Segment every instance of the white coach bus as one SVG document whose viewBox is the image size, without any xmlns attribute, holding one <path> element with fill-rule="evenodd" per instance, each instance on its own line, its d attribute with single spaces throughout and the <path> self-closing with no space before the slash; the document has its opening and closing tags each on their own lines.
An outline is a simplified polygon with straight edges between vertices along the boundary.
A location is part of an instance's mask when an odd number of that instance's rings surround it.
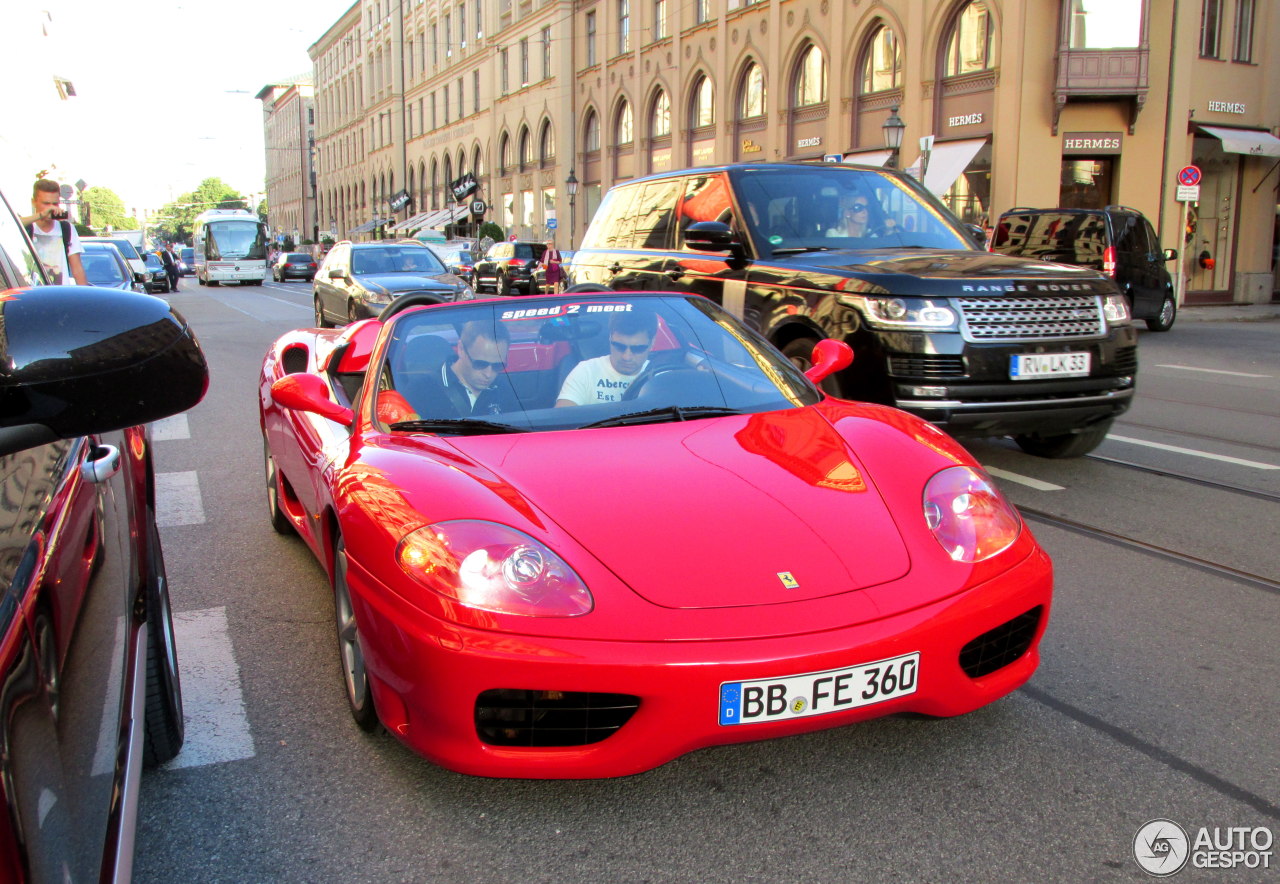
<svg viewBox="0 0 1280 884">
<path fill-rule="evenodd" d="M 244 285 L 261 285 L 266 274 L 268 238 L 267 227 L 255 214 L 243 209 L 210 209 L 196 216 L 193 229 L 193 246 L 195 258 L 195 274 L 200 285 L 213 285 L 234 282 Z"/>
</svg>

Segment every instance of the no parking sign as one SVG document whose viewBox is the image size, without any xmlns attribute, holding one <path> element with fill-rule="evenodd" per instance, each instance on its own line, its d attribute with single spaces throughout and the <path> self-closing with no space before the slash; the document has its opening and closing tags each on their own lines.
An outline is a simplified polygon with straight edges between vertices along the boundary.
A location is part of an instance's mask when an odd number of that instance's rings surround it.
<svg viewBox="0 0 1280 884">
<path fill-rule="evenodd" d="M 1183 202 L 1198 201 L 1200 197 L 1201 170 L 1195 165 L 1184 166 L 1178 173 L 1177 178 L 1178 185 L 1176 199 Z"/>
</svg>

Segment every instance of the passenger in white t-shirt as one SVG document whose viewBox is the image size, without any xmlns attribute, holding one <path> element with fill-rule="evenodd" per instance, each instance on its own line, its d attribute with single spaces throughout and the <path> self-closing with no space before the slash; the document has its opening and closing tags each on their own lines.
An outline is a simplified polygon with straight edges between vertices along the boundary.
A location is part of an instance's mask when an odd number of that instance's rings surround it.
<svg viewBox="0 0 1280 884">
<path fill-rule="evenodd" d="M 609 332 L 610 352 L 606 355 L 582 361 L 574 367 L 567 377 L 558 396 L 556 407 L 619 401 L 635 379 L 647 367 L 657 328 L 656 314 L 646 310 L 615 313 L 611 319 Z"/>
<path fill-rule="evenodd" d="M 71 285 L 89 285 L 80 256 L 84 250 L 74 226 L 67 218 L 67 213 L 61 209 L 60 187 L 57 182 L 41 178 L 34 183 L 32 199 L 33 214 L 22 219 L 30 235 L 37 254 L 54 284 Z"/>
</svg>

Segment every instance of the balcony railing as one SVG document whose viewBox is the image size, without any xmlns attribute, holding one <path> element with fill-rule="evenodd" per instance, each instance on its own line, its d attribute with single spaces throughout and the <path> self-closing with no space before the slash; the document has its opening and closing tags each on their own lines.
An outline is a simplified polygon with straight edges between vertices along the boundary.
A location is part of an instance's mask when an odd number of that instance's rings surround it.
<svg viewBox="0 0 1280 884">
<path fill-rule="evenodd" d="M 1141 111 L 1148 93 L 1148 69 L 1149 51 L 1146 46 L 1135 48 L 1109 49 L 1072 49 L 1060 47 L 1057 54 L 1053 132 L 1057 135 L 1060 115 L 1069 101 L 1128 98 L 1132 101 L 1129 122 L 1129 133 L 1133 135 L 1138 115 Z"/>
</svg>

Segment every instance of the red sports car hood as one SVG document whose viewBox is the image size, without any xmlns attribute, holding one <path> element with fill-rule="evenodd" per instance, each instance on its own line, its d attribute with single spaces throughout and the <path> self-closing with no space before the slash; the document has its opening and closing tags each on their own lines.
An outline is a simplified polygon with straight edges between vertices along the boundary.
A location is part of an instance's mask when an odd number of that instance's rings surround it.
<svg viewBox="0 0 1280 884">
<path fill-rule="evenodd" d="M 816 410 L 807 408 L 746 416 L 622 428 L 452 439 L 454 445 L 503 477 L 648 601 L 671 608 L 704 608 L 783 603 L 853 591 L 902 577 L 911 565 L 907 551 L 885 505 L 849 445 Z"/>
</svg>

